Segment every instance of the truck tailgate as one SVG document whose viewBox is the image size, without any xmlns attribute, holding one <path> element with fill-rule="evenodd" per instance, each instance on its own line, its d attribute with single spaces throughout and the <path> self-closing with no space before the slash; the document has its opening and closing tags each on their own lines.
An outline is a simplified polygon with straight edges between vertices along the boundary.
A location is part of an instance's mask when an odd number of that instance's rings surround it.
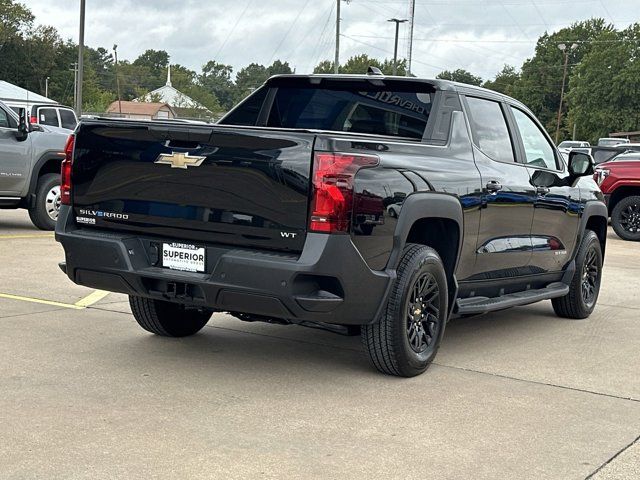
<svg viewBox="0 0 640 480">
<path fill-rule="evenodd" d="M 81 124 L 77 133 L 73 167 L 73 204 L 78 224 L 200 242 L 220 243 L 288 251 L 302 251 L 306 233 L 314 134 L 306 132 L 283 132 L 223 126 L 203 126 L 103 121 L 88 121 Z"/>
</svg>

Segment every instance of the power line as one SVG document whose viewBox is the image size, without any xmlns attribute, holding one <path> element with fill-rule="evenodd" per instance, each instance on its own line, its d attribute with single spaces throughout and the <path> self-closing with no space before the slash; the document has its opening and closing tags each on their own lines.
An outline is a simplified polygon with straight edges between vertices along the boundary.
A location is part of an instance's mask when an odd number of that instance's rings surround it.
<svg viewBox="0 0 640 480">
<path fill-rule="evenodd" d="M 253 0 L 248 0 L 248 1 L 240 15 L 237 17 L 236 21 L 223 42 L 216 53 L 214 59 L 220 58 L 219 57 L 227 43 L 230 38 L 235 31 L 241 19 L 243 19 L 245 14 L 249 7 L 253 2 Z"/>
<path fill-rule="evenodd" d="M 322 50 L 319 45 L 324 45 L 325 39 L 325 35 L 329 24 L 333 16 L 333 12 L 335 7 L 335 3 L 331 2 L 328 14 L 319 37 L 309 58 L 316 59 L 311 66 L 311 69 L 307 69 L 312 71 L 318 63 L 320 55 L 322 54 Z"/>
<path fill-rule="evenodd" d="M 368 43 L 364 42 L 345 34 L 340 35 L 344 37 L 356 42 L 377 50 L 384 52 L 388 54 L 392 54 L 394 53 L 387 50 Z M 433 68 L 444 70 L 447 68 L 445 67 L 435 65 L 420 61 L 414 59 L 414 62 Z"/>
<path fill-rule="evenodd" d="M 311 0 L 306 0 L 302 7 L 299 11 L 295 18 L 291 23 L 288 29 L 275 49 L 268 63 L 269 66 L 271 64 L 275 56 L 286 39 L 291 32 L 294 26 L 295 26 L 301 15 Z"/>
<path fill-rule="evenodd" d="M 527 40 L 523 39 L 495 40 L 471 39 L 439 38 L 418 38 L 414 38 L 414 41 L 436 42 L 455 43 L 520 43 L 524 44 L 537 43 L 539 39 L 531 39 Z M 565 43 L 593 43 L 595 44 L 602 43 L 602 44 L 631 42 L 640 43 L 640 38 L 638 39 L 626 39 L 604 40 L 591 39 L 581 40 L 546 40 L 550 43 L 556 44 Z M 365 35 L 351 34 L 355 37 L 383 39 L 392 39 L 395 37 L 385 37 L 377 35 Z"/>
</svg>

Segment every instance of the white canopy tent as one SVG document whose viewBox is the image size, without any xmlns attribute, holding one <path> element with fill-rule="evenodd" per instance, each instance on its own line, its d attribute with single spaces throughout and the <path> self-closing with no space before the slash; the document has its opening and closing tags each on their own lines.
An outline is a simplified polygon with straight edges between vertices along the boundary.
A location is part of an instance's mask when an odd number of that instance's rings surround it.
<svg viewBox="0 0 640 480">
<path fill-rule="evenodd" d="M 19 104 L 24 106 L 36 104 L 46 104 L 57 105 L 58 102 L 5 81 L 0 80 L 0 101 L 1 101 L 9 105 Z"/>
</svg>

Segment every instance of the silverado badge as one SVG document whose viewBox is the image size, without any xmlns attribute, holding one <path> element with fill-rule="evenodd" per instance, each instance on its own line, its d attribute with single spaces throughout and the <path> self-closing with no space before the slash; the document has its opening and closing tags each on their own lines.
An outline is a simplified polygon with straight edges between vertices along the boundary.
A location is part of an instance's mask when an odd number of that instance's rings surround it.
<svg viewBox="0 0 640 480">
<path fill-rule="evenodd" d="M 186 169 L 191 166 L 196 167 L 201 165 L 206 158 L 202 156 L 193 156 L 187 153 L 188 154 L 173 152 L 170 154 L 160 154 L 155 162 L 155 163 L 160 164 L 166 164 L 171 166 L 171 168 L 177 168 Z"/>
</svg>

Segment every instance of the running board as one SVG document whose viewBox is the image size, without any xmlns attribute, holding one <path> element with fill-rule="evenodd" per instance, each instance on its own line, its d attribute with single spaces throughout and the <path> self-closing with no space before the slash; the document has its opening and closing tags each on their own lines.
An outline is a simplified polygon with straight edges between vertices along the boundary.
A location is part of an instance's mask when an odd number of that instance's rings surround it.
<svg viewBox="0 0 640 480">
<path fill-rule="evenodd" d="M 560 282 L 550 284 L 545 288 L 524 291 L 492 298 L 484 297 L 473 297 L 462 299 L 458 299 L 456 303 L 457 307 L 456 313 L 464 315 L 473 314 L 481 314 L 517 306 L 522 306 L 544 300 L 561 297 L 569 293 L 569 286 Z"/>
</svg>

